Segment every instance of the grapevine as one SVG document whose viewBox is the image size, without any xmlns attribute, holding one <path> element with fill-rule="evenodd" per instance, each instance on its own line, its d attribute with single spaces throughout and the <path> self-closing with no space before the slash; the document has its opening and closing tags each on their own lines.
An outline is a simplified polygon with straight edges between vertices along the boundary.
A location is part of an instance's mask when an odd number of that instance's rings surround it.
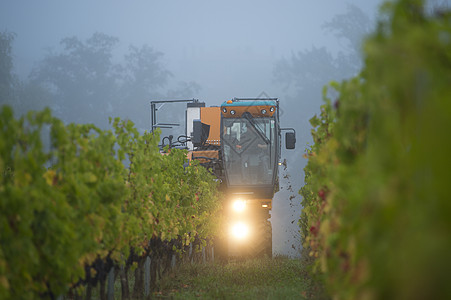
<svg viewBox="0 0 451 300">
<path fill-rule="evenodd" d="M 365 65 L 360 76 L 340 83 L 332 83 L 330 87 L 340 94 L 333 104 L 324 92 L 325 103 L 322 107 L 320 116 L 311 119 L 314 144 L 307 151 L 308 164 L 305 169 L 305 186 L 301 189 L 303 209 L 300 223 L 305 249 L 315 262 L 313 270 L 324 275 L 326 286 L 335 299 L 442 299 L 451 297 L 451 289 L 444 280 L 451 266 L 448 257 L 451 241 L 446 233 L 451 227 L 451 212 L 448 193 L 451 143 L 446 133 L 451 129 L 451 57 L 450 53 L 451 15 L 449 11 L 433 13 L 426 12 L 421 1 L 403 1 L 384 5 L 378 28 L 365 42 Z"/>
<path fill-rule="evenodd" d="M 0 112 L 0 167 L 3 171 L 0 183 L 0 291 L 1 299 L 55 298 L 68 292 L 78 294 L 87 284 L 88 288 L 98 282 L 104 285 L 106 274 L 112 266 L 130 268 L 134 262 L 141 263 L 145 255 L 162 253 L 160 248 L 183 249 L 195 240 L 205 244 L 207 239 L 216 234 L 216 216 L 220 208 L 216 183 L 208 171 L 194 163 L 186 167 L 186 151 L 173 149 L 169 155 L 161 155 L 158 146 L 159 132 L 139 134 L 132 121 L 113 120 L 114 133 L 110 130 L 101 130 L 90 124 L 65 124 L 52 116 L 49 109 L 39 112 L 31 112 L 17 120 L 8 106 L 3 106 Z"/>
</svg>

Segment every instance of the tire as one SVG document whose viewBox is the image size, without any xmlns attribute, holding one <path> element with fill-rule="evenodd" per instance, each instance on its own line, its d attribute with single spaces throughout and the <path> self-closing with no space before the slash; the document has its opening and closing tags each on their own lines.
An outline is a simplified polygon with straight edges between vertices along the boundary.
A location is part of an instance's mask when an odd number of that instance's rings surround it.
<svg viewBox="0 0 451 300">
<path fill-rule="evenodd" d="M 252 258 L 263 258 L 265 257 L 272 258 L 272 229 L 271 222 L 266 219 L 258 220 L 255 224 L 255 230 L 253 235 L 254 237 L 252 242 L 249 246 L 248 256 Z"/>
<path fill-rule="evenodd" d="M 215 261 L 217 261 L 221 263 L 224 263 L 228 261 L 228 244 L 226 239 L 224 238 L 217 237 L 214 242 L 214 251 Z"/>
</svg>

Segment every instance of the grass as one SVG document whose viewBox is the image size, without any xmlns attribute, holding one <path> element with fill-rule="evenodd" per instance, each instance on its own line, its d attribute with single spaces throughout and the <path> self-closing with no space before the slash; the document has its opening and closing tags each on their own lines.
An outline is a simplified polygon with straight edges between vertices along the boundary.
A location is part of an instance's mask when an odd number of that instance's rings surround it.
<svg viewBox="0 0 451 300">
<path fill-rule="evenodd" d="M 218 263 L 183 263 L 161 277 L 157 282 L 157 288 L 152 291 L 149 297 L 141 296 L 133 300 L 152 299 L 298 299 L 321 300 L 331 300 L 323 286 L 321 276 L 311 276 L 307 270 L 312 263 L 311 259 L 292 259 L 281 256 L 271 259 L 261 259 L 234 261 L 222 264 Z M 115 293 L 115 299 L 121 299 L 121 288 L 119 278 L 116 278 L 114 287 Z M 130 294 L 132 294 L 134 282 L 134 272 L 130 271 L 128 275 Z M 93 300 L 99 299 L 99 286 L 93 287 L 92 296 Z M 73 299 L 69 297 L 64 299 Z"/>
<path fill-rule="evenodd" d="M 294 299 L 306 299 L 306 293 L 308 289 L 309 281 L 305 274 L 305 268 L 301 260 L 280 257 L 273 259 L 260 259 L 230 262 L 226 264 L 187 264 L 179 266 L 176 273 L 170 274 L 159 281 L 160 290 L 152 295 L 156 298 L 181 299 Z"/>
</svg>

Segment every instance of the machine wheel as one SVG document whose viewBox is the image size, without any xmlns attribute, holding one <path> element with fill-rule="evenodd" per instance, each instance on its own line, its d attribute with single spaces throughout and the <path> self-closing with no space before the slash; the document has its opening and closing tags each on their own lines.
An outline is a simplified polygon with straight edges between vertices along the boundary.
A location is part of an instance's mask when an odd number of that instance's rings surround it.
<svg viewBox="0 0 451 300">
<path fill-rule="evenodd" d="M 267 257 L 272 258 L 272 229 L 271 222 L 265 219 L 259 221 L 255 226 L 255 231 L 254 235 L 255 239 L 249 249 L 249 257 L 256 257 L 261 258 L 266 256 Z"/>
<path fill-rule="evenodd" d="M 228 261 L 228 244 L 226 239 L 224 238 L 217 237 L 214 242 L 214 250 L 215 260 L 220 261 L 218 262 L 224 263 Z"/>
</svg>

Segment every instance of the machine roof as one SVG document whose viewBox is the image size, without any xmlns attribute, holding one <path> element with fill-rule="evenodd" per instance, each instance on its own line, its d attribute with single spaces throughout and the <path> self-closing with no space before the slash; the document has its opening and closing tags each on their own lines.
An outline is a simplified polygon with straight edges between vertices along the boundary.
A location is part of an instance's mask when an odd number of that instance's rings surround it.
<svg viewBox="0 0 451 300">
<path fill-rule="evenodd" d="M 277 105 L 276 101 L 272 100 L 259 100 L 245 101 L 241 101 L 237 100 L 239 101 L 233 101 L 230 103 L 229 104 L 230 101 L 226 101 L 221 104 L 221 107 L 240 106 L 275 106 Z"/>
</svg>

